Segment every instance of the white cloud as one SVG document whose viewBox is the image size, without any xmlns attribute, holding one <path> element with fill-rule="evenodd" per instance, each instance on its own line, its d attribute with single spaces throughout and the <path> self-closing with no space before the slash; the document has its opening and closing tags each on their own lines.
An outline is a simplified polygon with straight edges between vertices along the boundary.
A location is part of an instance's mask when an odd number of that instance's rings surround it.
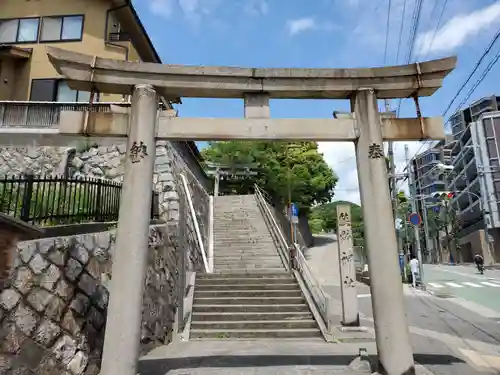
<svg viewBox="0 0 500 375">
<path fill-rule="evenodd" d="M 168 18 L 173 14 L 175 2 L 174 0 L 152 0 L 149 5 L 150 10 L 153 14 L 166 18 Z"/>
<path fill-rule="evenodd" d="M 455 16 L 448 21 L 434 34 L 434 29 L 419 35 L 416 41 L 416 46 L 422 46 L 421 51 L 432 53 L 439 53 L 450 52 L 467 43 L 478 34 L 491 26 L 495 23 L 500 21 L 500 1 L 491 5 L 474 11 L 469 13 L 461 13 Z"/>
<path fill-rule="evenodd" d="M 360 204 L 358 176 L 357 175 L 357 168 L 354 149 L 354 144 L 351 142 L 319 142 L 319 151 L 324 154 L 325 161 L 329 164 L 338 176 L 339 180 L 335 190 L 335 195 L 334 200 L 345 200 Z M 427 146 L 422 147 L 422 142 L 396 142 L 394 147 L 395 155 L 396 172 L 403 173 L 406 163 L 405 159 L 404 144 L 408 145 L 410 159 L 414 156 L 416 152 L 423 152 Z M 408 193 L 407 183 L 398 183 L 398 188 Z"/>
<path fill-rule="evenodd" d="M 195 22 L 199 21 L 203 16 L 212 14 L 215 9 L 220 6 L 223 0 L 149 0 L 149 9 L 154 14 L 166 18 L 170 18 L 175 13 L 179 11 L 188 19 Z"/>
<path fill-rule="evenodd" d="M 200 5 L 198 0 L 179 0 L 179 5 L 183 12 L 187 15 L 191 15 L 195 14 L 198 10 Z"/>
<path fill-rule="evenodd" d="M 287 27 L 290 35 L 292 36 L 297 34 L 308 30 L 314 29 L 318 26 L 317 25 L 314 19 L 315 18 L 309 17 L 305 17 L 307 18 L 304 18 L 292 20 L 287 21 Z"/>
</svg>

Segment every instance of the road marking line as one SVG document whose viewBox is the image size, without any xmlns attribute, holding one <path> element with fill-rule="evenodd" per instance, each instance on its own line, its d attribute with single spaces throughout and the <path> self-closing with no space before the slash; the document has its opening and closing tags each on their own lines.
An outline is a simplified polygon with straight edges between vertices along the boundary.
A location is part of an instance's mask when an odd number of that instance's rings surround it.
<svg viewBox="0 0 500 375">
<path fill-rule="evenodd" d="M 445 283 L 449 286 L 456 288 L 461 288 L 464 286 L 451 282 L 450 282 Z"/>
<path fill-rule="evenodd" d="M 481 282 L 481 284 L 494 287 L 500 287 L 500 284 L 496 284 L 489 282 Z"/>
<path fill-rule="evenodd" d="M 360 294 L 356 297 L 360 298 L 364 298 L 371 297 L 371 294 Z"/>
<path fill-rule="evenodd" d="M 482 354 L 477 351 L 472 350 L 460 349 L 458 350 L 476 366 L 472 367 L 487 368 L 495 370 L 500 369 L 500 356 L 486 354 Z"/>
<path fill-rule="evenodd" d="M 470 282 L 463 282 L 463 284 L 473 287 L 479 288 L 483 286 L 481 285 L 480 285 Z"/>
<path fill-rule="evenodd" d="M 445 287 L 437 283 L 428 283 L 428 285 L 433 286 L 431 287 L 438 289 L 438 288 L 442 288 Z"/>
</svg>

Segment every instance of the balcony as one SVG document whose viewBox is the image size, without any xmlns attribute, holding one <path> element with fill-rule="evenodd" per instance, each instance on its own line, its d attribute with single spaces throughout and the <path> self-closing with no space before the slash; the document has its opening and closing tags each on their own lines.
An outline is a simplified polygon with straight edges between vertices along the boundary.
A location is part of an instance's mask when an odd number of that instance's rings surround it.
<svg viewBox="0 0 500 375">
<path fill-rule="evenodd" d="M 108 41 L 111 42 L 126 42 L 131 41 L 131 37 L 129 33 L 125 32 L 110 32 L 108 35 Z"/>
<path fill-rule="evenodd" d="M 83 103 L 40 102 L 24 102 L 0 101 L 0 129 L 5 128 L 13 128 L 28 127 L 46 129 L 57 128 L 60 123 L 60 115 L 62 111 L 73 111 L 82 112 L 86 111 L 97 112 L 111 112 L 111 105 L 129 106 L 129 103 L 106 103 L 102 102 L 93 104 Z"/>
</svg>

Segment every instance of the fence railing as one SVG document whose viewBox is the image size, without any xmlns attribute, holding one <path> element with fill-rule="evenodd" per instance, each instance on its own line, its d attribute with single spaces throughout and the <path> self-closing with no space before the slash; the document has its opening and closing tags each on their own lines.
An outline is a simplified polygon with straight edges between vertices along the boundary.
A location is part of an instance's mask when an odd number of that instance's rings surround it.
<svg viewBox="0 0 500 375">
<path fill-rule="evenodd" d="M 126 103 L 108 103 L 100 102 L 91 104 L 87 103 L 74 103 L 52 102 L 29 102 L 7 101 L 0 101 L 0 127 L 22 127 L 45 128 L 55 128 L 59 126 L 60 122 L 60 115 L 62 111 L 75 111 L 82 112 L 86 111 L 97 112 L 111 112 L 111 104 L 118 105 L 130 105 Z"/>
<path fill-rule="evenodd" d="M 8 176 L 0 177 L 0 212 L 1 212 L 26 222 L 41 226 L 49 226 L 87 222 L 101 222 L 116 221 L 118 217 L 122 184 L 109 180 L 86 178 L 45 177 L 27 174 L 22 176 Z M 151 219 L 158 218 L 158 200 L 157 193 L 154 193 L 151 208 Z"/>
</svg>

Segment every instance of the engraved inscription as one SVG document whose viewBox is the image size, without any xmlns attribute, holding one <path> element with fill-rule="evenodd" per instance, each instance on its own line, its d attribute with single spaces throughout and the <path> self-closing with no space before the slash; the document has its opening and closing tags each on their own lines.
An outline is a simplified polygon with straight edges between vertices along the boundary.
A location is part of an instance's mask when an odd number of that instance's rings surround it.
<svg viewBox="0 0 500 375">
<path fill-rule="evenodd" d="M 379 159 L 385 156 L 384 155 L 381 145 L 374 143 L 372 143 L 369 147 L 368 153 L 368 157 L 371 159 Z"/>
<path fill-rule="evenodd" d="M 131 147 L 130 152 L 130 157 L 132 161 L 132 163 L 137 163 L 141 161 L 145 156 L 148 156 L 147 149 L 147 145 L 142 141 L 139 142 L 139 144 L 135 141 L 134 141 Z"/>
</svg>

